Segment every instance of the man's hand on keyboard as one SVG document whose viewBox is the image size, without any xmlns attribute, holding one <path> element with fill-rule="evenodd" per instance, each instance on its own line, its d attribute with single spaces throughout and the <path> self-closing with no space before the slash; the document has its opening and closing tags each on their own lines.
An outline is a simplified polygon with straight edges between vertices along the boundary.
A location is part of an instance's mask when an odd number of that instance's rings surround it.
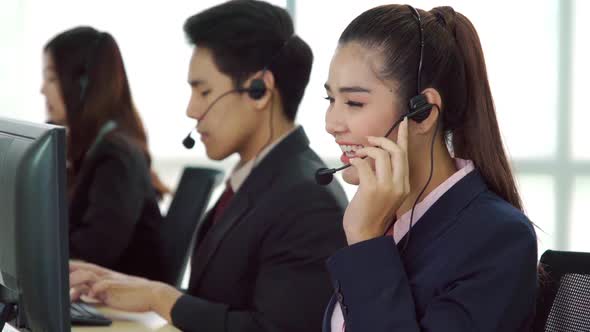
<svg viewBox="0 0 590 332">
<path fill-rule="evenodd" d="M 115 309 L 137 312 L 154 311 L 168 321 L 171 321 L 170 313 L 174 304 L 182 294 L 175 288 L 163 283 L 123 274 L 92 264 L 82 262 L 70 261 L 70 277 L 71 297 L 72 301 L 78 300 L 81 295 L 85 295 Z"/>
<path fill-rule="evenodd" d="M 102 280 L 114 280 L 137 279 L 142 279 L 127 275 L 104 268 L 97 265 L 80 261 L 71 260 L 69 264 L 70 280 L 70 297 L 72 302 L 79 300 L 83 295 L 87 299 L 92 297 L 88 296 L 91 286 Z"/>
</svg>

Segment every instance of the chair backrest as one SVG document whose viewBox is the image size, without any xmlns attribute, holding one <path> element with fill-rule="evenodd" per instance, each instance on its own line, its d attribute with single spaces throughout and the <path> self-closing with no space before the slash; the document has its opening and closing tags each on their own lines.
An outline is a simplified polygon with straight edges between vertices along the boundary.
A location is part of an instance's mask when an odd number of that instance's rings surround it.
<svg viewBox="0 0 590 332">
<path fill-rule="evenodd" d="M 534 327 L 534 332 L 573 332 L 590 331 L 590 253 L 556 251 L 548 250 L 542 256 L 540 261 L 542 269 L 540 276 L 540 284 L 537 305 L 536 317 Z"/>
<path fill-rule="evenodd" d="M 192 249 L 193 239 L 198 225 L 205 212 L 213 190 L 223 179 L 223 172 L 219 170 L 206 168 L 187 167 L 184 170 L 160 232 L 160 241 L 162 251 L 164 282 L 179 288 L 182 281 L 182 274 L 185 268 Z"/>
</svg>

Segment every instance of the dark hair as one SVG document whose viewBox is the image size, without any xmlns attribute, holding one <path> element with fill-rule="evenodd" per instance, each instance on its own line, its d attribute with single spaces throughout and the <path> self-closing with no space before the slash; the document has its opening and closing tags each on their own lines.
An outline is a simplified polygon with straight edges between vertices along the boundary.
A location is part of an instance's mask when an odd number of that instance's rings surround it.
<svg viewBox="0 0 590 332">
<path fill-rule="evenodd" d="M 281 8 L 265 2 L 252 0 L 234 0 L 215 6 L 188 18 L 184 25 L 185 34 L 193 45 L 211 50 L 215 63 L 220 71 L 231 78 L 236 88 L 241 87 L 248 77 L 268 66 L 268 70 L 272 72 L 282 101 L 285 116 L 291 121 L 295 119 L 298 108 L 309 80 L 313 59 L 312 51 L 305 41 L 294 35 L 293 23 L 287 11 Z"/>
<path fill-rule="evenodd" d="M 441 122 L 445 137 L 455 156 L 472 160 L 482 175 L 490 189 L 517 208 L 522 210 L 522 204 L 501 138 L 490 88 L 482 49 L 478 35 L 473 25 L 464 15 L 457 13 L 450 7 L 437 7 L 428 12 L 419 9 L 424 30 L 424 52 L 421 82 L 421 89 L 434 88 L 440 93 L 442 100 Z M 381 51 L 383 66 L 378 73 L 382 78 L 394 81 L 398 86 L 397 92 L 406 107 L 410 98 L 417 94 L 417 71 L 420 51 L 419 26 L 413 12 L 407 5 L 385 5 L 368 10 L 352 21 L 341 35 L 339 43 L 357 42 L 365 47 L 374 48 Z"/>
<path fill-rule="evenodd" d="M 100 130 L 108 121 L 113 120 L 117 123 L 117 132 L 122 133 L 142 149 L 149 163 L 151 158 L 147 146 L 147 137 L 141 120 L 132 100 L 130 89 L 121 54 L 117 43 L 109 33 L 100 32 L 90 27 L 77 27 L 58 34 L 46 44 L 44 50 L 51 56 L 59 82 L 66 110 L 66 117 L 69 130 L 67 139 L 68 149 L 67 155 L 70 166 L 70 174 L 74 179 L 80 170 L 84 157 L 96 139 Z M 155 187 L 161 193 L 167 192 L 166 188 Z M 70 179 L 70 185 L 75 186 L 75 180 Z"/>
</svg>

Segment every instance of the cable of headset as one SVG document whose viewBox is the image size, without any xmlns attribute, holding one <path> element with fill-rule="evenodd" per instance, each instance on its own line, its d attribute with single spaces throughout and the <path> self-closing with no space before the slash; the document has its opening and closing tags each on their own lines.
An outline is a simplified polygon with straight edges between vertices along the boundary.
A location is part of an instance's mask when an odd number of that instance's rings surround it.
<svg viewBox="0 0 590 332">
<path fill-rule="evenodd" d="M 430 170 L 428 179 L 416 198 L 412 207 L 411 212 L 406 239 L 402 248 L 401 252 L 405 252 L 410 241 L 412 227 L 415 208 L 417 205 L 432 179 L 434 170 L 434 145 L 439 127 L 441 114 L 440 109 L 437 105 L 428 103 L 425 96 L 421 92 L 422 87 L 421 84 L 421 75 L 423 63 L 424 47 L 424 29 L 420 13 L 417 9 L 410 5 L 407 5 L 416 20 L 418 24 L 420 45 L 419 58 L 417 76 L 417 89 L 418 95 L 410 99 L 411 108 L 414 101 L 417 104 L 426 103 L 430 106 L 430 110 L 428 113 L 428 117 L 431 113 L 432 108 L 436 107 L 438 114 L 434 133 L 431 141 L 430 158 Z"/>
<path fill-rule="evenodd" d="M 410 219 L 408 227 L 407 237 L 404 244 L 402 248 L 402 252 L 405 252 L 411 236 L 411 232 L 413 221 L 415 209 L 425 191 L 429 185 L 432 179 L 434 171 L 434 145 L 439 128 L 441 120 L 441 115 L 439 107 L 436 105 L 432 105 L 437 109 L 438 115 L 434 133 L 432 137 L 430 149 L 430 168 L 428 180 L 421 190 L 419 194 L 416 198 L 413 204 L 411 211 Z"/>
<path fill-rule="evenodd" d="M 274 135 L 274 131 L 273 116 L 275 107 L 274 106 L 274 94 L 271 90 L 271 106 L 269 118 L 269 136 L 266 143 L 261 147 L 254 158 L 253 167 L 256 167 L 259 161 L 259 157 L 262 151 L 271 144 Z"/>
<path fill-rule="evenodd" d="M 268 139 L 264 146 L 258 151 L 254 160 L 254 168 L 258 164 L 259 160 L 258 159 L 261 152 L 272 143 L 272 140 L 274 136 L 274 126 L 273 119 L 275 110 L 274 97 L 274 92 L 271 91 L 271 106 L 269 118 L 269 130 L 270 134 Z M 273 56 L 268 65 L 264 68 L 262 76 L 264 76 L 264 74 L 280 55 L 285 48 L 296 36 L 295 34 L 292 34 L 282 45 L 278 52 Z"/>
</svg>

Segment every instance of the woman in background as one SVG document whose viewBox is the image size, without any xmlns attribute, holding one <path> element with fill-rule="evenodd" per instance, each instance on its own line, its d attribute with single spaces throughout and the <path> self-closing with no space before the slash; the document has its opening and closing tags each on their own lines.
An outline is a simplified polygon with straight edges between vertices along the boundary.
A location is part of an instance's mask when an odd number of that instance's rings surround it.
<svg viewBox="0 0 590 332">
<path fill-rule="evenodd" d="M 98 31 L 90 27 L 79 27 L 61 33 L 48 42 L 44 49 L 43 60 L 43 85 L 41 91 L 46 100 L 49 122 L 65 126 L 67 130 L 67 148 L 69 203 L 69 237 L 70 257 L 98 264 L 121 272 L 153 279 L 160 279 L 158 235 L 162 219 L 158 205 L 158 196 L 168 192 L 150 169 L 150 155 L 148 151 L 146 133 L 133 103 L 125 70 L 118 45 L 110 34 Z"/>
</svg>

